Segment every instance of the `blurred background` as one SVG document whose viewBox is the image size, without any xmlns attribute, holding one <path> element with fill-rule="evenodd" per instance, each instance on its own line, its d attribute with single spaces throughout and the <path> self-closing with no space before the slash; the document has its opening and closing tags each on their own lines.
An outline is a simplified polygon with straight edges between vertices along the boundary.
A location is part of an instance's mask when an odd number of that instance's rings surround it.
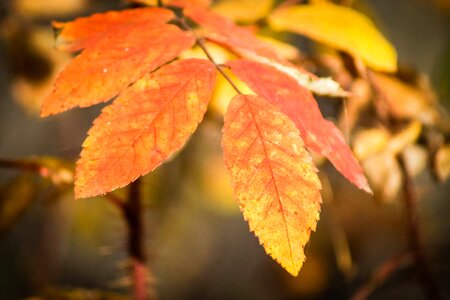
<svg viewBox="0 0 450 300">
<path fill-rule="evenodd" d="M 72 194 L 71 169 L 78 156 L 87 131 L 101 109 L 101 105 L 90 109 L 76 109 L 44 120 L 38 117 L 40 103 L 49 90 L 56 75 L 70 59 L 70 55 L 53 49 L 54 37 L 50 20 L 69 20 L 75 17 L 129 6 L 126 2 L 109 0 L 1 0 L 0 8 L 0 159 L 14 159 L 33 158 L 49 167 L 51 174 L 42 178 L 36 173 L 0 167 L 0 299 L 20 299 L 38 296 L 47 299 L 119 299 L 125 298 L 130 288 L 125 225 L 117 208 L 102 197 L 75 201 Z M 349 299 L 369 282 L 374 270 L 408 250 L 407 224 L 401 190 L 387 201 L 367 195 L 350 184 L 327 163 L 321 164 L 320 175 L 324 185 L 321 219 L 307 247 L 307 260 L 297 278 L 292 277 L 267 256 L 249 229 L 233 199 L 231 187 L 223 162 L 220 145 L 222 124 L 217 112 L 209 114 L 182 152 L 142 180 L 145 204 L 145 241 L 150 272 L 149 285 L 160 299 Z M 369 15 L 398 51 L 400 63 L 425 74 L 430 80 L 442 106 L 450 108 L 450 0 L 356 0 L 354 5 Z M 415 177 L 417 190 L 420 225 L 428 261 L 444 297 L 450 295 L 450 219 L 450 182 L 436 183 L 429 171 L 424 170 Z M 370 299 L 426 299 L 414 268 L 407 258 L 399 256 L 395 272 L 380 284 L 371 294 Z M 306 53 L 313 46 L 301 39 L 294 39 Z M 335 107 L 321 100 L 325 111 Z"/>
</svg>

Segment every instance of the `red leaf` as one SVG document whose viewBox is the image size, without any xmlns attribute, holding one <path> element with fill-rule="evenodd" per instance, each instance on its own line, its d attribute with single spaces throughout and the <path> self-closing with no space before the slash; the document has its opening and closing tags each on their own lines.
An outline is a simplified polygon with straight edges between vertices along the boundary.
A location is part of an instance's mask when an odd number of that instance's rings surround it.
<svg viewBox="0 0 450 300">
<path fill-rule="evenodd" d="M 371 193 L 371 190 L 364 175 L 361 167 L 357 161 L 338 128 L 331 122 L 324 119 L 315 100 L 312 95 L 308 90 L 301 86 L 290 76 L 270 66 L 245 60 L 236 60 L 228 63 L 234 73 L 259 95 L 265 98 L 293 120 L 299 130 L 304 141 L 307 147 L 315 152 L 323 155 L 331 161 L 338 171 L 342 173 L 347 179 L 359 188 Z"/>
<path fill-rule="evenodd" d="M 304 248 L 309 239 L 311 230 L 315 230 L 317 221 L 319 217 L 321 198 L 320 192 L 321 186 L 309 153 L 305 150 L 297 128 L 289 118 L 277 110 L 277 108 L 259 96 L 238 95 L 231 102 L 226 113 L 223 134 L 223 145 L 225 163 L 230 171 L 235 191 L 235 195 L 245 218 L 249 223 L 250 229 L 255 232 L 266 251 L 288 271 L 293 275 L 297 275 L 305 259 Z"/>
<path fill-rule="evenodd" d="M 167 22 L 175 17 L 172 11 L 162 8 L 139 8 L 120 11 L 112 11 L 104 13 L 95 14 L 88 17 L 79 18 L 71 22 L 64 23 L 62 22 L 53 22 L 53 26 L 60 31 L 57 38 L 57 47 L 71 51 L 77 51 L 94 45 L 106 35 L 113 33 L 118 30 L 138 25 L 140 23 L 145 23 L 154 27 L 158 26 Z"/>
<path fill-rule="evenodd" d="M 232 21 L 214 12 L 198 7 L 190 6 L 184 10 L 184 14 L 190 18 L 198 24 L 209 31 L 206 35 L 207 38 L 212 41 L 225 46 L 229 48 L 240 56 L 248 58 L 252 58 L 256 56 L 261 56 L 273 61 L 283 63 L 287 63 L 270 45 L 257 38 L 251 31 L 237 25 Z"/>
<path fill-rule="evenodd" d="M 76 106 L 85 107 L 109 100 L 118 94 L 130 84 L 161 65 L 173 59 L 182 51 L 192 46 L 195 42 L 195 38 L 191 33 L 182 31 L 174 25 L 162 24 L 156 28 L 152 27 L 153 23 L 149 21 L 148 23 L 140 23 L 130 28 L 126 27 L 109 33 L 92 47 L 86 49 L 69 64 L 60 74 L 55 83 L 53 92 L 43 101 L 41 115 L 46 116 L 62 112 Z"/>
<path fill-rule="evenodd" d="M 106 107 L 95 121 L 93 126 L 89 131 L 89 136 L 84 142 L 81 157 L 77 163 L 75 190 L 76 198 L 82 198 L 102 194 L 126 185 L 140 176 L 150 172 L 183 146 L 188 138 L 195 130 L 202 119 L 212 94 L 216 71 L 213 64 L 207 60 L 195 59 L 178 61 L 163 67 L 154 73 L 146 75 L 124 91 L 111 105 Z"/>
</svg>

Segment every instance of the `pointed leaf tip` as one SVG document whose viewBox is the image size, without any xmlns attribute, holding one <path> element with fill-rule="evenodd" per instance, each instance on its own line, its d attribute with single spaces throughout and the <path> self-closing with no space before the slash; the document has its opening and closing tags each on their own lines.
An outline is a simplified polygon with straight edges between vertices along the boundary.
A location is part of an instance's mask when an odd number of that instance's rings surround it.
<svg viewBox="0 0 450 300">
<path fill-rule="evenodd" d="M 260 96 L 238 95 L 231 102 L 225 117 L 222 145 L 225 163 L 230 173 L 234 187 L 235 197 L 245 218 L 249 224 L 250 230 L 254 232 L 267 253 L 293 276 L 297 275 L 305 259 L 304 248 L 310 237 L 311 230 L 315 230 L 319 216 L 321 200 L 320 190 L 321 185 L 316 173 L 317 171 L 308 152 L 305 150 L 297 128 L 288 118 Z"/>
</svg>

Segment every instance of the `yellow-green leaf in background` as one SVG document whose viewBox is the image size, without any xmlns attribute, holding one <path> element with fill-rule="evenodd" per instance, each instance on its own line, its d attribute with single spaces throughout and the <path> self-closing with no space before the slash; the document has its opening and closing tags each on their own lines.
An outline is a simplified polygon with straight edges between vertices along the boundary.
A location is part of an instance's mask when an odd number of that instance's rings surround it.
<svg viewBox="0 0 450 300">
<path fill-rule="evenodd" d="M 247 23 L 251 23 L 256 21 L 267 16 L 273 6 L 274 0 L 259 0 L 257 5 L 254 0 L 223 0 L 218 2 L 218 4 L 213 7 L 215 11 L 235 21 Z"/>
<path fill-rule="evenodd" d="M 19 176 L 9 183 L 5 188 L 1 190 L 0 203 L 0 234 L 12 227 L 32 204 L 36 194 L 36 185 L 35 183 L 29 174 L 24 174 Z"/>
<path fill-rule="evenodd" d="M 271 27 L 275 30 L 280 30 L 289 31 L 304 35 L 310 38 L 334 48 L 347 52 L 356 58 L 361 59 L 367 66 L 376 70 L 387 72 L 395 72 L 397 67 L 397 55 L 394 48 L 377 29 L 372 21 L 364 15 L 350 8 L 324 3 L 325 4 L 307 5 L 297 5 L 279 9 L 269 16 L 268 20 Z"/>
<path fill-rule="evenodd" d="M 437 151 L 435 159 L 435 167 L 437 175 L 439 179 L 439 180 L 444 181 L 450 176 L 450 145 L 448 144 L 443 146 Z"/>
</svg>

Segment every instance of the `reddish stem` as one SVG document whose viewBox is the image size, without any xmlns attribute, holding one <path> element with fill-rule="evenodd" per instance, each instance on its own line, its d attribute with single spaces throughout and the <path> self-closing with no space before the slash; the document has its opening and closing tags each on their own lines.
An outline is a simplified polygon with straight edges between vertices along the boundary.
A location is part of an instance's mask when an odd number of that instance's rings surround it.
<svg viewBox="0 0 450 300">
<path fill-rule="evenodd" d="M 141 179 L 138 179 L 129 185 L 128 201 L 123 204 L 123 214 L 128 227 L 128 250 L 132 263 L 133 272 L 134 296 L 134 300 L 143 300 L 147 299 L 146 266 L 146 258 L 143 239 L 144 233 L 142 214 L 143 209 L 140 188 Z"/>
<path fill-rule="evenodd" d="M 428 299 L 432 300 L 437 300 L 442 299 L 437 283 L 427 262 L 425 251 L 420 233 L 419 220 L 417 209 L 417 196 L 412 176 L 409 173 L 403 156 L 401 154 L 398 159 L 404 178 L 404 199 L 406 215 L 407 216 L 409 239 L 409 248 L 413 251 L 416 267 L 419 277 L 420 282 Z"/>
</svg>

